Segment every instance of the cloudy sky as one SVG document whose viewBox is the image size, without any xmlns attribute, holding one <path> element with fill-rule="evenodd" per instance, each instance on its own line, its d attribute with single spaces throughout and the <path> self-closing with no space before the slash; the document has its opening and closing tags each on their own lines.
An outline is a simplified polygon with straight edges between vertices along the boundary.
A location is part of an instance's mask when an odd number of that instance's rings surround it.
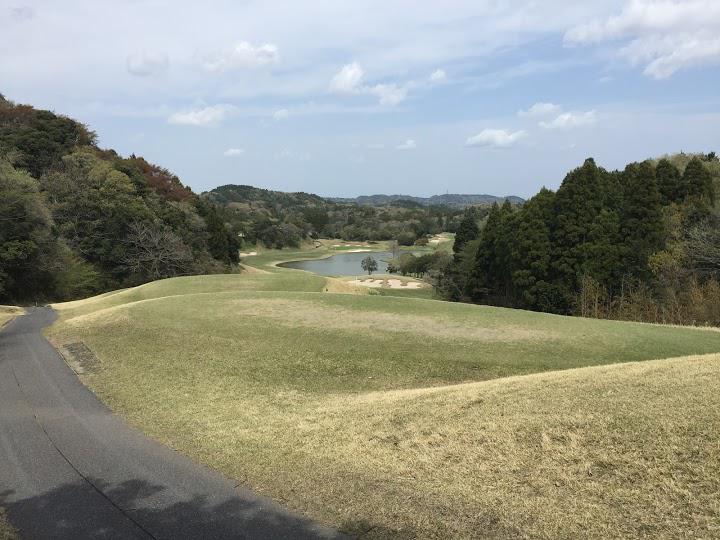
<svg viewBox="0 0 720 540">
<path fill-rule="evenodd" d="M 61 112 L 85 122 L 98 133 L 101 145 L 126 154 L 137 153 L 172 170 L 197 191 L 231 183 L 340 196 L 389 192 L 422 195 L 448 192 L 532 195 L 543 185 L 556 188 L 566 171 L 592 156 L 608 169 L 667 152 L 720 150 L 720 0 L 449 0 L 420 2 L 400 0 L 206 1 L 164 0 L 26 1 L 0 0 L 0 91 L 11 100 Z"/>
</svg>

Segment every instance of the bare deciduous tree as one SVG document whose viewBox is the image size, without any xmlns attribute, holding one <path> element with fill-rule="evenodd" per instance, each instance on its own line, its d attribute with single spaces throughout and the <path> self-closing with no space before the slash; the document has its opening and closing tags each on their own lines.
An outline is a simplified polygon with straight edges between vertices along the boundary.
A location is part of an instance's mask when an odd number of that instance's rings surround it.
<svg viewBox="0 0 720 540">
<path fill-rule="evenodd" d="M 720 228 L 709 221 L 707 221 L 692 228 L 689 232 L 686 247 L 688 257 L 696 271 L 703 276 L 720 276 Z"/>
<path fill-rule="evenodd" d="M 133 222 L 129 228 L 129 233 L 125 241 L 127 252 L 123 260 L 124 266 L 131 271 L 152 279 L 158 279 L 180 275 L 188 272 L 193 260 L 192 253 L 179 236 L 167 229 L 158 226 L 140 222 Z"/>
</svg>

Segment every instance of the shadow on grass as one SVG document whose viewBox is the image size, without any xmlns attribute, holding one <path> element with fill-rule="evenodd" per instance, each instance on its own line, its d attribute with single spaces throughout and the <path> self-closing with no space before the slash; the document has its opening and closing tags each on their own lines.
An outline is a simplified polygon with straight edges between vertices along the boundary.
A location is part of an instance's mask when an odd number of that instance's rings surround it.
<svg viewBox="0 0 720 540">
<path fill-rule="evenodd" d="M 265 504 L 234 497 L 217 504 L 210 504 L 206 498 L 197 496 L 187 501 L 165 504 L 163 494 L 166 490 L 165 486 L 154 485 L 142 480 L 130 480 L 114 485 L 90 478 L 90 483 L 78 482 L 64 484 L 38 496 L 19 498 L 10 490 L 0 492 L 0 505 L 6 509 L 10 524 L 18 529 L 22 538 L 35 539 L 114 539 L 137 538 L 201 539 L 281 539 L 337 539 L 345 537 L 337 532 L 325 529 L 304 518 L 284 512 L 270 503 Z"/>
</svg>

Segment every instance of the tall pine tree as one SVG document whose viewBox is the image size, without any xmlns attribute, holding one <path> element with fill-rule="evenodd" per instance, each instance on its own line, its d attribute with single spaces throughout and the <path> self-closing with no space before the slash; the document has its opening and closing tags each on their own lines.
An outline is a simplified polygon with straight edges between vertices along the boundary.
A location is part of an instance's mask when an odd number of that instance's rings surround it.
<svg viewBox="0 0 720 540">
<path fill-rule="evenodd" d="M 554 215 L 554 193 L 543 187 L 540 192 L 524 204 L 518 215 L 517 226 L 513 250 L 513 264 L 516 269 L 512 276 L 513 284 L 521 307 L 534 310 L 547 311 L 554 311 L 554 288 L 550 282 L 550 270 L 552 257 L 551 228 Z"/>
<path fill-rule="evenodd" d="M 471 207 L 465 211 L 455 236 L 453 247 L 453 251 L 456 259 L 463 250 L 466 244 L 474 240 L 478 237 L 479 232 L 474 209 Z"/>
<path fill-rule="evenodd" d="M 557 192 L 555 198 L 555 224 L 553 232 L 553 271 L 555 279 L 565 299 L 565 307 L 569 309 L 580 280 L 586 260 L 590 257 L 588 248 L 590 230 L 608 195 L 606 192 L 610 182 L 608 175 L 603 169 L 598 168 L 593 159 L 589 157 L 584 164 L 567 175 Z"/>
<path fill-rule="evenodd" d="M 631 164 L 627 166 L 623 174 L 624 184 L 624 196 L 621 217 L 621 231 L 626 258 L 624 267 L 627 272 L 636 277 L 644 277 L 648 275 L 647 263 L 650 255 L 664 248 L 665 232 L 663 219 L 660 193 L 656 182 L 654 169 L 649 160 L 639 164 Z"/>
</svg>

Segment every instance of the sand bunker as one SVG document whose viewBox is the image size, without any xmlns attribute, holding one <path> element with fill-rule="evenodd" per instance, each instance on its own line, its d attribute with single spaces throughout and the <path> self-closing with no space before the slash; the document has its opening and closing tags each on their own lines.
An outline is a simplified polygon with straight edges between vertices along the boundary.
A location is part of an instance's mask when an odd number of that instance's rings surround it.
<svg viewBox="0 0 720 540">
<path fill-rule="evenodd" d="M 257 255 L 257 251 L 252 251 L 250 252 L 241 252 L 239 253 L 240 257 L 256 256 Z"/>
<path fill-rule="evenodd" d="M 403 281 L 399 279 L 374 279 L 370 278 L 361 280 L 357 279 L 349 281 L 349 283 L 366 287 L 375 288 L 381 288 L 383 287 L 397 289 L 403 288 L 404 289 L 418 289 L 423 285 L 419 282 L 415 281 Z"/>
</svg>

